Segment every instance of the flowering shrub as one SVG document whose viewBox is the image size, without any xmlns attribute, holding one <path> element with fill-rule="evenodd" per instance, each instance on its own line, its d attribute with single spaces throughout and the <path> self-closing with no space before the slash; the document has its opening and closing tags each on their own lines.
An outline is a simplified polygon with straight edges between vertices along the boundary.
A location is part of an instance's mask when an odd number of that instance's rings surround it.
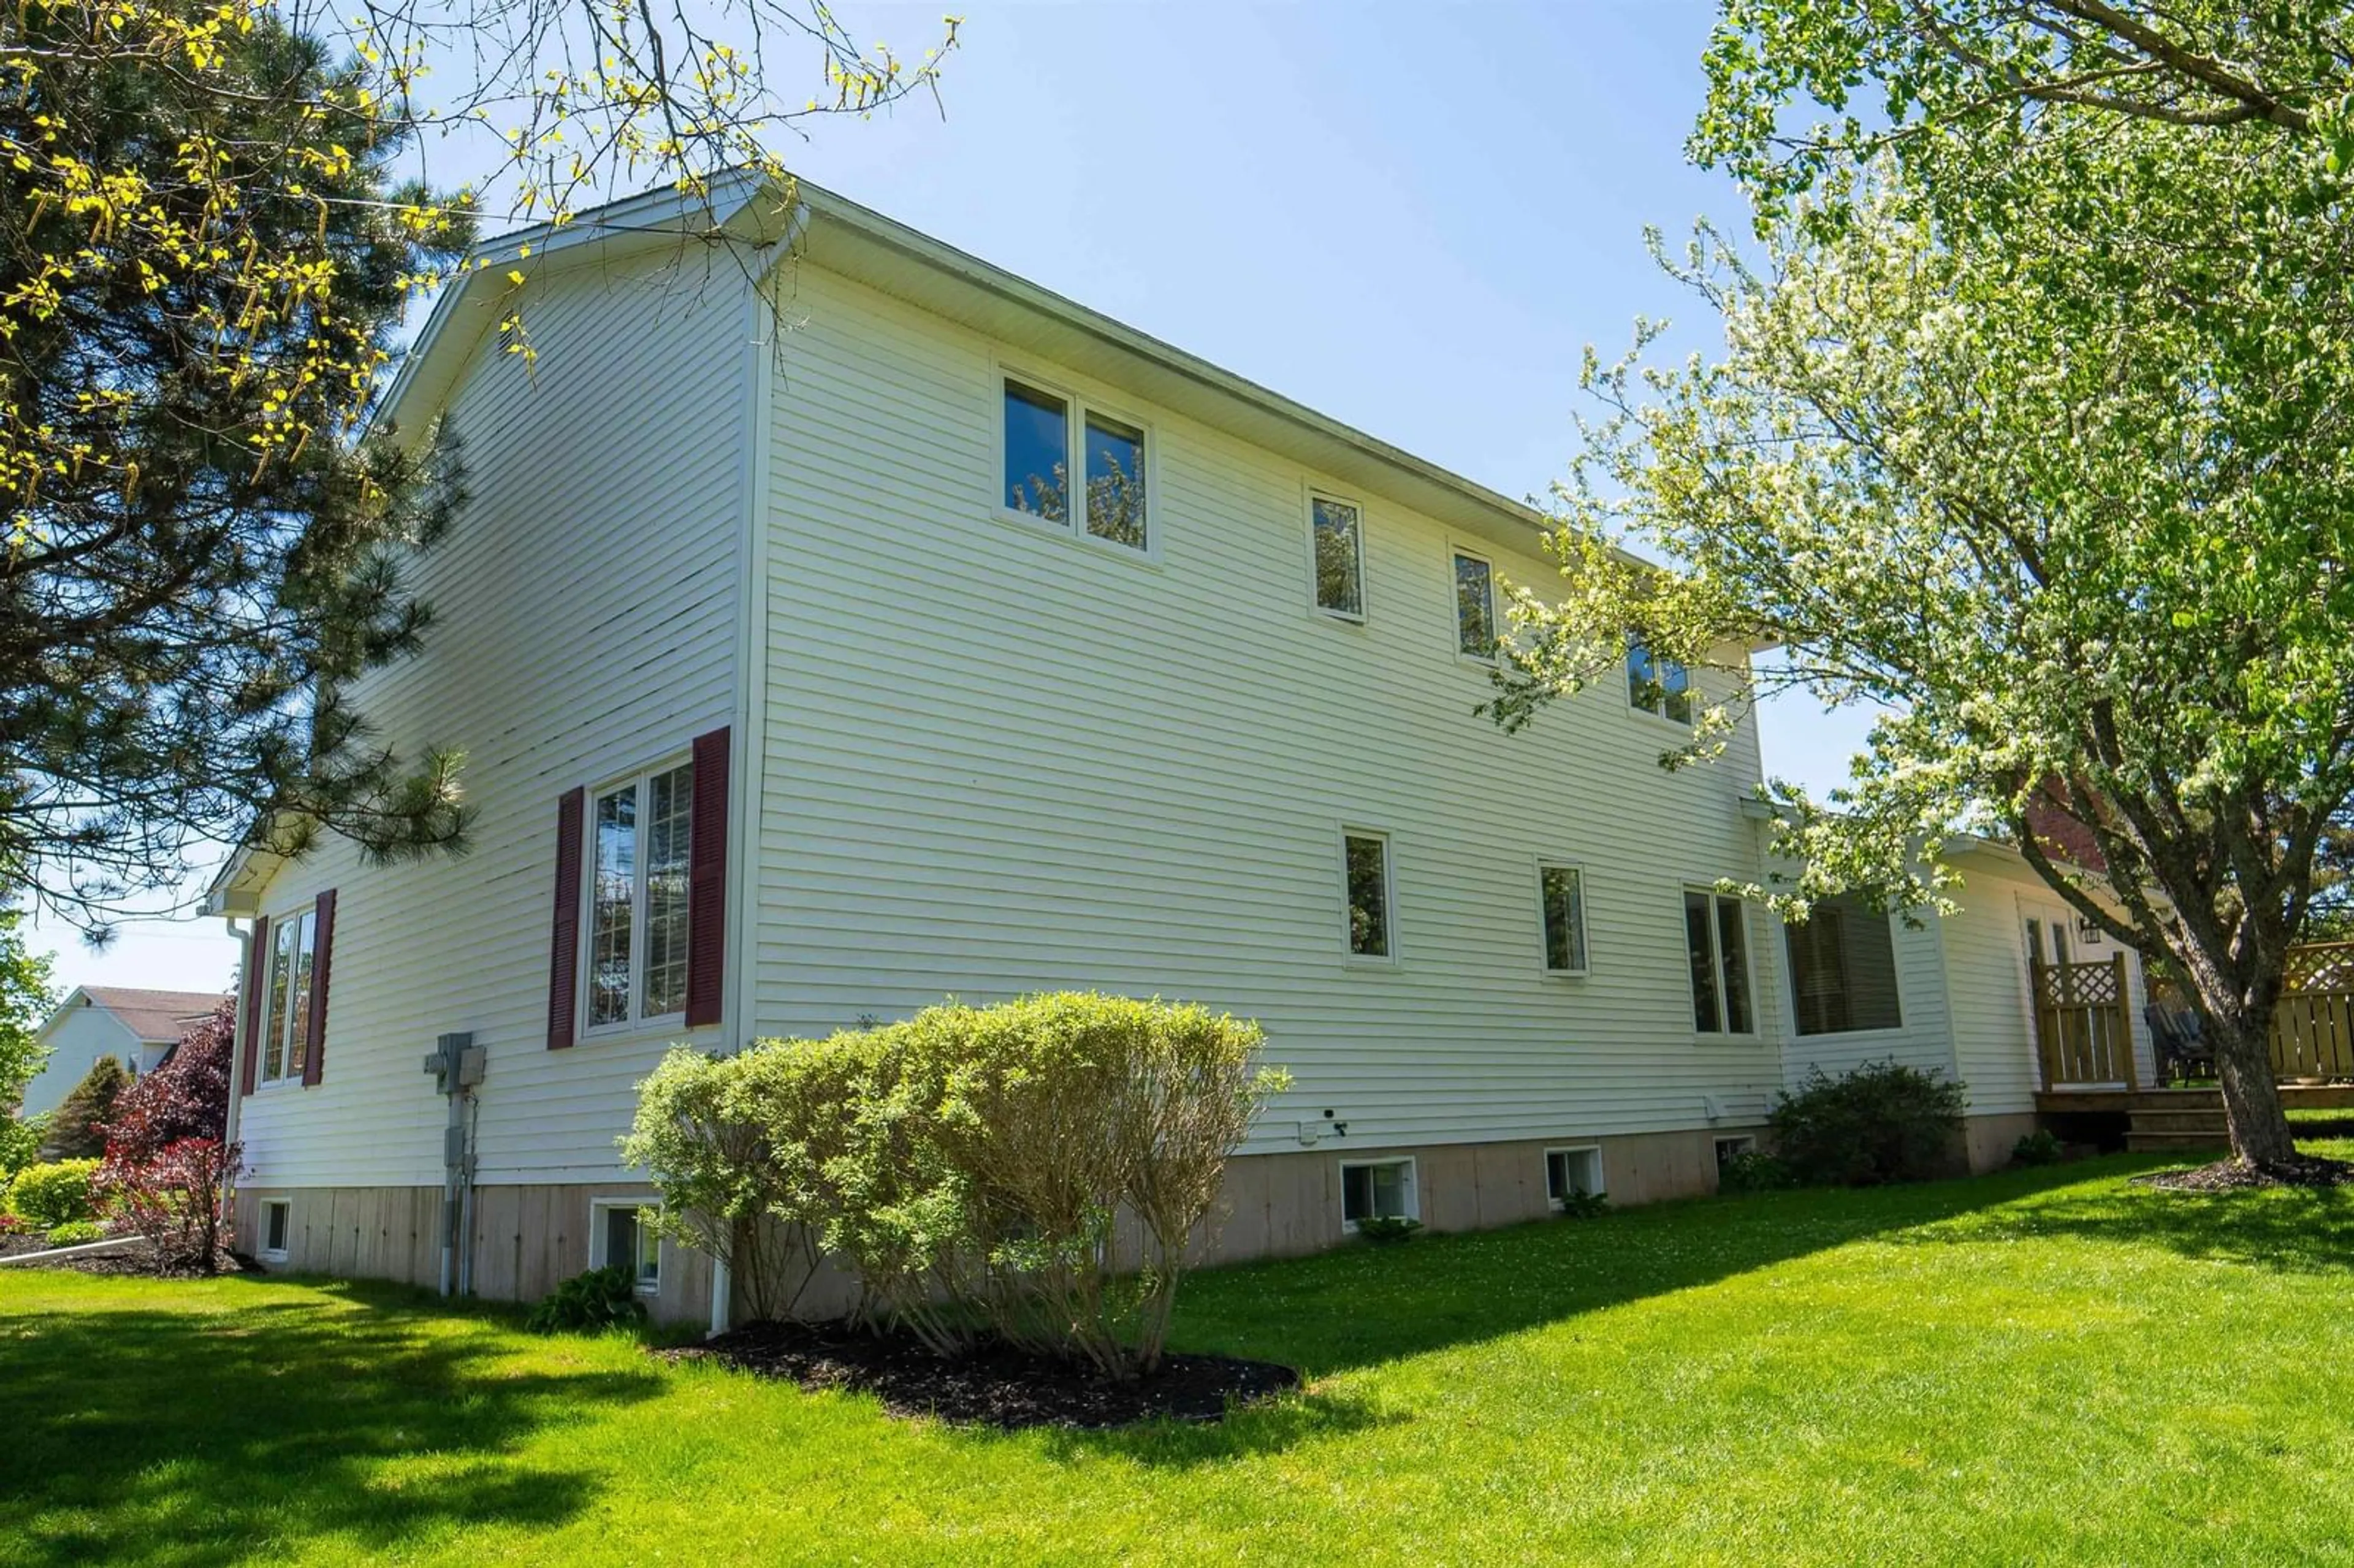
<svg viewBox="0 0 2354 1568">
<path fill-rule="evenodd" d="M 211 1139 L 186 1138 L 168 1144 L 150 1160 L 120 1162 L 111 1157 L 98 1174 L 99 1190 L 111 1201 L 122 1218 L 151 1245 L 158 1267 L 215 1271 L 223 1237 L 221 1217 L 224 1190 L 236 1164 L 237 1149 Z"/>
<path fill-rule="evenodd" d="M 657 1225 L 691 1245 L 717 1247 L 773 1222 L 796 1228 L 854 1267 L 864 1293 L 860 1318 L 905 1327 L 944 1355 L 969 1348 L 981 1324 L 1014 1344 L 1074 1359 L 1119 1379 L 1158 1367 L 1186 1248 L 1218 1198 L 1225 1160 L 1282 1075 L 1253 1065 L 1262 1037 L 1257 1026 L 1195 1007 L 1069 992 L 990 1007 L 938 1006 L 896 1024 L 810 1042 L 768 1042 L 728 1059 L 675 1051 L 645 1084 L 624 1159 L 651 1171 L 664 1198 Z M 1118 1241 L 1133 1242 L 1137 1267 L 1123 1267 Z"/>
</svg>

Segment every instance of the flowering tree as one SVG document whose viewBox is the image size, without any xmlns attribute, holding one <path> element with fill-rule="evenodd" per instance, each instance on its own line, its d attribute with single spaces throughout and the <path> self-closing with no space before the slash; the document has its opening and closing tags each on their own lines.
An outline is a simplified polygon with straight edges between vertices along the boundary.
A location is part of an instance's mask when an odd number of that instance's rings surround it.
<svg viewBox="0 0 2354 1568">
<path fill-rule="evenodd" d="M 1753 196 L 1762 258 L 1705 232 L 1675 270 L 1724 323 L 1725 353 L 1673 366 L 1587 364 L 1604 409 L 1561 504 L 1559 603 L 1522 597 L 1498 716 L 1522 723 L 1549 699 L 1620 666 L 1629 627 L 1670 657 L 1723 664 L 1747 700 L 1777 686 L 1883 712 L 1850 785 L 1823 804 L 1784 789 L 1786 845 L 1807 867 L 1785 906 L 1848 886 L 1914 905 L 1947 896 L 1945 842 L 1965 830 L 2007 839 L 2079 916 L 2177 972 L 2208 1023 L 2236 1154 L 2276 1171 L 2298 1168 L 2267 1051 L 2287 954 L 2341 870 L 2354 766 L 2354 192 L 2343 135 L 2354 36 L 2343 5 L 2122 6 L 2076 0 L 1928 0 L 1903 5 L 1724 0 L 1695 155 L 1731 167 Z M 2100 853 L 2101 878 L 2056 853 L 2038 825 L 2059 812 Z M 1710 756 L 1739 714 L 1739 702 L 1702 712 L 1677 763 Z M 1617 545 L 1661 546 L 1673 568 L 1641 570 Z M 1780 651 L 1752 676 L 1746 649 Z M 1848 109 L 1868 85 L 1874 113 Z"/>
</svg>

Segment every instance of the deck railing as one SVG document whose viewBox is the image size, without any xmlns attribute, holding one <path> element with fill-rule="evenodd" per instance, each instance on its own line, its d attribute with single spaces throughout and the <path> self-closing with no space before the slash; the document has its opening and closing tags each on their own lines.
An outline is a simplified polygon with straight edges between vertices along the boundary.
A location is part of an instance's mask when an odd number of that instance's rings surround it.
<svg viewBox="0 0 2354 1568">
<path fill-rule="evenodd" d="M 2138 1087 L 2129 1016 L 2129 991 L 2126 963 L 2121 952 L 2106 961 L 2057 964 L 2036 961 L 2030 966 L 2037 1041 L 2043 1086 L 2048 1089 L 2062 1085 L 2123 1085 L 2128 1088 Z"/>
<path fill-rule="evenodd" d="M 2287 1079 L 2354 1077 L 2354 941 L 2306 944 L 2291 949 L 2285 990 L 2274 1012 L 2271 1031 L 2271 1053 L 2276 1076 Z"/>
</svg>

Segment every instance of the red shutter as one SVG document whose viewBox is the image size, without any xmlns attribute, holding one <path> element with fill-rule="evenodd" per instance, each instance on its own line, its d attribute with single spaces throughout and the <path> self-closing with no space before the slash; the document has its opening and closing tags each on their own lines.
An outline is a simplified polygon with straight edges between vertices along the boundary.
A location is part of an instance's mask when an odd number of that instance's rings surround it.
<svg viewBox="0 0 2354 1568">
<path fill-rule="evenodd" d="M 693 747 L 694 782 L 690 832 L 689 898 L 689 946 L 685 1022 L 690 1027 L 720 1022 L 726 963 L 726 925 L 730 731 L 723 727 L 695 738 Z"/>
<path fill-rule="evenodd" d="M 576 1039 L 585 789 L 576 789 L 565 793 L 559 802 L 548 1017 L 547 1049 L 572 1047 Z"/>
<path fill-rule="evenodd" d="M 257 916 L 250 930 L 243 1005 L 245 1033 L 239 1075 L 239 1095 L 250 1095 L 255 1088 L 258 1067 L 262 999 L 267 983 L 269 918 Z"/>
<path fill-rule="evenodd" d="M 336 895 L 333 888 L 318 894 L 315 905 L 313 962 L 302 1081 L 305 1086 L 315 1086 L 322 1081 L 323 1038 L 329 993 L 333 934 Z"/>
</svg>

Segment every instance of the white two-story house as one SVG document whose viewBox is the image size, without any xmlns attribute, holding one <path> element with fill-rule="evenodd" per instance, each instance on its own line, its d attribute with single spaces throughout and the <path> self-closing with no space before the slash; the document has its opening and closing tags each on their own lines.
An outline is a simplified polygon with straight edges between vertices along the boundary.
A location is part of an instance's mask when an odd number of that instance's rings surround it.
<svg viewBox="0 0 2354 1568">
<path fill-rule="evenodd" d="M 636 1232 L 644 1180 L 618 1162 L 638 1083 L 674 1042 L 718 1050 L 1053 987 L 1189 999 L 1257 1020 L 1293 1081 L 1232 1164 L 1224 1257 L 1321 1248 L 1367 1214 L 1406 1213 L 1443 1230 L 1533 1217 L 1569 1186 L 1631 1202 L 1705 1192 L 1804 1063 L 1898 1054 L 1960 1070 L 1941 937 L 1872 915 L 1794 948 L 1770 916 L 1711 890 L 1763 873 L 1756 736 L 1744 728 L 1723 764 L 1669 773 L 1657 765 L 1698 694 L 1645 661 L 1508 736 L 1480 715 L 1503 581 L 1546 582 L 1536 512 L 839 197 L 803 185 L 790 201 L 748 183 L 722 193 L 716 221 L 649 196 L 536 237 L 516 299 L 498 267 L 447 291 L 391 393 L 388 418 L 412 433 L 439 415 L 462 441 L 473 503 L 413 574 L 437 620 L 425 650 L 351 694 L 394 747 L 463 748 L 471 853 L 378 868 L 333 841 L 296 862 L 249 851 L 222 874 L 213 905 L 252 933 L 239 1071 L 239 1236 L 271 1262 L 531 1298 L 590 1263 L 631 1262 L 669 1316 L 715 1309 L 709 1265 Z M 451 1033 L 479 1053 L 455 1100 L 421 1060 Z M 1983 1104 L 1989 1150 L 2027 1125 L 2025 1087 Z M 537 363 L 508 351 L 498 323 L 520 303 Z"/>
</svg>

